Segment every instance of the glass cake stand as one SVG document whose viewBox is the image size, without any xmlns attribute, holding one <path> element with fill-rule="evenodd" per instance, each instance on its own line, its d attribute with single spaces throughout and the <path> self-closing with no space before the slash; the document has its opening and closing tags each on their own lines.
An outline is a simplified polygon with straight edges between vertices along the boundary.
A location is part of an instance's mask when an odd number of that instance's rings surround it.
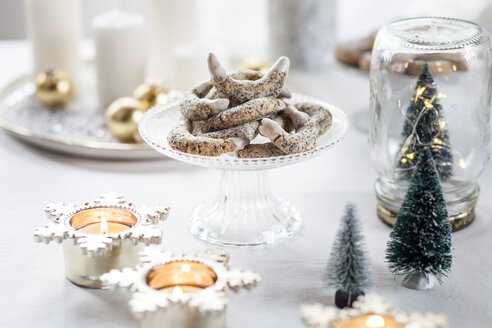
<svg viewBox="0 0 492 328">
<path fill-rule="evenodd" d="M 167 138 L 168 134 L 181 121 L 181 116 L 178 103 L 153 107 L 144 115 L 139 124 L 139 132 L 144 141 L 157 151 L 169 157 L 188 163 L 205 167 L 219 169 L 223 171 L 218 193 L 214 199 L 199 204 L 195 209 L 191 217 L 191 232 L 200 239 L 224 246 L 240 246 L 247 247 L 269 245 L 293 236 L 299 229 L 301 225 L 301 219 L 298 210 L 288 202 L 284 201 L 273 195 L 270 189 L 266 170 L 272 169 L 301 162 L 318 156 L 342 140 L 346 133 L 348 126 L 348 119 L 342 111 L 331 105 L 306 96 L 295 95 L 293 102 L 308 101 L 319 103 L 330 109 L 332 116 L 332 125 L 328 131 L 319 138 L 317 147 L 313 150 L 297 154 L 267 158 L 244 159 L 236 157 L 232 154 L 226 154 L 216 157 L 210 157 L 190 154 L 175 150 L 168 145 Z M 264 142 L 268 139 L 259 136 L 252 142 Z"/>
</svg>

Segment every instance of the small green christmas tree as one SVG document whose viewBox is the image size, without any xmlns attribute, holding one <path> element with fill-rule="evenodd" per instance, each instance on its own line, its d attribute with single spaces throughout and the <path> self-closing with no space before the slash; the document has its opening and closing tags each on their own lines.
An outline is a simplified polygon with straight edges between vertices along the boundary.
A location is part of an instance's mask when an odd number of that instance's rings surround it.
<svg viewBox="0 0 492 328">
<path fill-rule="evenodd" d="M 430 147 L 441 181 L 446 181 L 452 176 L 453 162 L 453 157 L 449 139 L 446 120 L 445 120 L 442 107 L 439 103 L 439 99 L 442 95 L 438 93 L 433 76 L 430 71 L 427 63 L 425 63 L 419 76 L 411 102 L 406 111 L 404 125 L 402 133 L 402 142 L 397 160 L 397 172 L 402 179 L 410 180 L 422 149 L 426 147 Z"/>
<path fill-rule="evenodd" d="M 361 229 L 355 206 L 351 204 L 348 204 L 344 215 L 341 220 L 334 244 L 333 244 L 327 269 L 327 278 L 330 286 L 337 288 L 337 294 L 335 298 L 336 305 L 342 308 L 346 306 L 350 306 L 363 291 L 367 284 L 370 276 L 368 258 L 364 246 L 364 240 Z"/>
<path fill-rule="evenodd" d="M 406 275 L 402 283 L 407 287 L 417 289 L 423 289 L 431 286 L 431 276 L 437 278 L 439 282 L 442 282 L 441 278 L 449 272 L 452 263 L 451 246 L 451 227 L 447 220 L 448 215 L 445 202 L 441 188 L 438 173 L 430 150 L 426 146 L 420 154 L 418 163 L 409 188 L 397 217 L 395 226 L 391 233 L 386 252 L 386 258 L 390 269 L 393 273 Z"/>
</svg>

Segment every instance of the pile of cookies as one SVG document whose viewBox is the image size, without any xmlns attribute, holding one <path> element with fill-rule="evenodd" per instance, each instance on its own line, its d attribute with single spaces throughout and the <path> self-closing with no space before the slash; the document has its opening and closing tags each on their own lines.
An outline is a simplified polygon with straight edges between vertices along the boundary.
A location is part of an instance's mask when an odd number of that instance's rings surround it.
<svg viewBox="0 0 492 328">
<path fill-rule="evenodd" d="M 328 109 L 316 103 L 290 101 L 291 94 L 285 83 L 287 78 L 290 63 L 287 57 L 280 57 L 267 73 L 245 70 L 229 74 L 223 68 L 214 54 L 209 54 L 208 63 L 211 79 L 203 82 L 191 90 L 190 94 L 179 104 L 184 121 L 168 134 L 168 143 L 173 149 L 192 154 L 207 156 L 219 156 L 226 153 L 233 153 L 240 158 L 256 158 L 278 156 L 304 152 L 315 148 L 319 137 L 331 127 L 332 117 Z M 268 138 L 270 142 L 258 143 L 257 135 Z"/>
<path fill-rule="evenodd" d="M 389 70 L 393 72 L 414 76 L 418 76 L 422 70 L 424 64 L 427 64 L 431 72 L 435 76 L 441 74 L 447 74 L 458 71 L 467 71 L 469 68 L 469 64 L 465 58 L 459 53 L 448 53 L 444 52 L 440 53 L 434 53 L 422 54 L 406 53 L 402 53 L 392 56 L 389 65 Z M 340 62 L 346 65 L 358 68 L 365 72 L 369 72 L 372 58 L 372 51 L 377 33 L 377 30 L 364 38 L 338 43 L 335 48 L 335 58 Z"/>
</svg>

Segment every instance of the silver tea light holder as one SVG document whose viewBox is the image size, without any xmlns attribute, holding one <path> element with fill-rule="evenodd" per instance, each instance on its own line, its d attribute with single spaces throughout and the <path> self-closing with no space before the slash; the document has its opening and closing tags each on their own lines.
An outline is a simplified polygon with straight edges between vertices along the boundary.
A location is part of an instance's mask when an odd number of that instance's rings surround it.
<svg viewBox="0 0 492 328">
<path fill-rule="evenodd" d="M 366 327 L 389 328 L 448 328 L 448 320 L 445 315 L 430 313 L 421 314 L 416 312 L 409 315 L 402 311 L 395 309 L 391 303 L 386 299 L 374 293 L 368 294 L 359 296 L 357 300 L 353 303 L 352 308 L 347 307 L 341 310 L 333 306 L 326 307 L 320 304 L 303 305 L 300 310 L 302 318 L 306 325 L 310 328 L 355 328 Z"/>
<path fill-rule="evenodd" d="M 141 263 L 135 268 L 125 268 L 121 270 L 112 270 L 102 276 L 104 284 L 111 287 L 128 288 L 132 294 L 129 304 L 131 311 L 140 322 L 140 328 L 186 328 L 190 327 L 211 328 L 226 328 L 225 317 L 227 301 L 227 288 L 236 291 L 242 288 L 252 289 L 262 280 L 259 275 L 251 271 L 243 271 L 239 269 L 229 269 L 228 264 L 229 254 L 221 249 L 208 249 L 204 252 L 194 255 L 177 255 L 156 247 L 147 247 L 141 253 Z"/>
<path fill-rule="evenodd" d="M 63 244 L 66 277 L 76 285 L 92 288 L 102 288 L 101 275 L 113 269 L 118 269 L 128 267 L 135 267 L 139 261 L 139 253 L 145 245 L 160 244 L 162 239 L 162 230 L 156 225 L 161 221 L 166 221 L 170 208 L 158 205 L 137 207 L 126 200 L 124 196 L 114 193 L 108 193 L 80 206 L 74 204 L 64 203 L 48 204 L 45 209 L 49 223 L 35 230 L 34 237 L 36 242 L 43 242 L 47 244 L 53 241 Z"/>
</svg>

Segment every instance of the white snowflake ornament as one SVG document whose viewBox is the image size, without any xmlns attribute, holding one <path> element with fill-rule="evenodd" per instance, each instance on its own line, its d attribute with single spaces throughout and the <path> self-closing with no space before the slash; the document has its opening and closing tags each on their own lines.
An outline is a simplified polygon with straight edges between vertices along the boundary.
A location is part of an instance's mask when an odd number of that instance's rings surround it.
<svg viewBox="0 0 492 328">
<path fill-rule="evenodd" d="M 378 295 L 373 293 L 370 293 L 366 295 L 361 295 L 353 304 L 353 308 L 363 313 L 394 314 L 394 307 L 387 299 L 383 298 Z"/>
<path fill-rule="evenodd" d="M 254 287 L 261 281 L 261 277 L 257 274 L 251 271 L 244 272 L 240 269 L 234 269 L 227 272 L 228 277 L 228 286 L 235 291 L 237 291 L 242 288 L 250 289 Z"/>
<path fill-rule="evenodd" d="M 97 197 L 93 202 L 94 203 L 99 205 L 103 205 L 110 206 L 118 204 L 122 205 L 123 204 L 127 204 L 126 198 L 122 195 L 114 192 L 109 192 L 111 193 L 104 194 Z"/>
<path fill-rule="evenodd" d="M 316 328 L 324 328 L 328 327 L 334 321 L 338 319 L 338 310 L 334 307 L 325 307 L 318 303 L 317 304 L 307 305 L 303 305 L 301 308 L 301 312 L 302 318 L 306 323 L 309 327 Z"/>
<path fill-rule="evenodd" d="M 441 315 L 430 313 L 424 313 L 426 314 L 418 313 L 412 313 L 410 317 L 409 322 L 405 328 L 444 328 L 448 327 L 448 320 L 445 315 Z"/>
<path fill-rule="evenodd" d="M 43 242 L 47 244 L 51 241 L 55 240 L 60 243 L 69 236 L 70 231 L 63 225 L 54 222 L 50 222 L 44 226 L 36 229 L 34 233 L 34 237 L 36 242 Z"/>
<path fill-rule="evenodd" d="M 159 205 L 151 206 L 149 206 L 145 205 L 140 208 L 140 212 L 146 217 L 146 219 L 154 224 L 158 224 L 159 222 L 160 221 L 166 221 L 169 214 L 170 208 L 166 206 Z"/>
<path fill-rule="evenodd" d="M 117 239 L 112 238 L 106 235 L 94 235 L 86 234 L 81 236 L 77 239 L 77 243 L 82 250 L 84 254 L 94 257 L 102 254 L 106 252 L 111 251 L 113 247 L 118 246 L 120 241 Z"/>
<path fill-rule="evenodd" d="M 48 204 L 45 208 L 45 212 L 47 216 L 48 219 L 53 221 L 58 222 L 61 217 L 69 213 L 70 213 L 76 209 L 76 205 L 71 203 L 65 203 L 62 202 L 58 203 Z"/>
</svg>

